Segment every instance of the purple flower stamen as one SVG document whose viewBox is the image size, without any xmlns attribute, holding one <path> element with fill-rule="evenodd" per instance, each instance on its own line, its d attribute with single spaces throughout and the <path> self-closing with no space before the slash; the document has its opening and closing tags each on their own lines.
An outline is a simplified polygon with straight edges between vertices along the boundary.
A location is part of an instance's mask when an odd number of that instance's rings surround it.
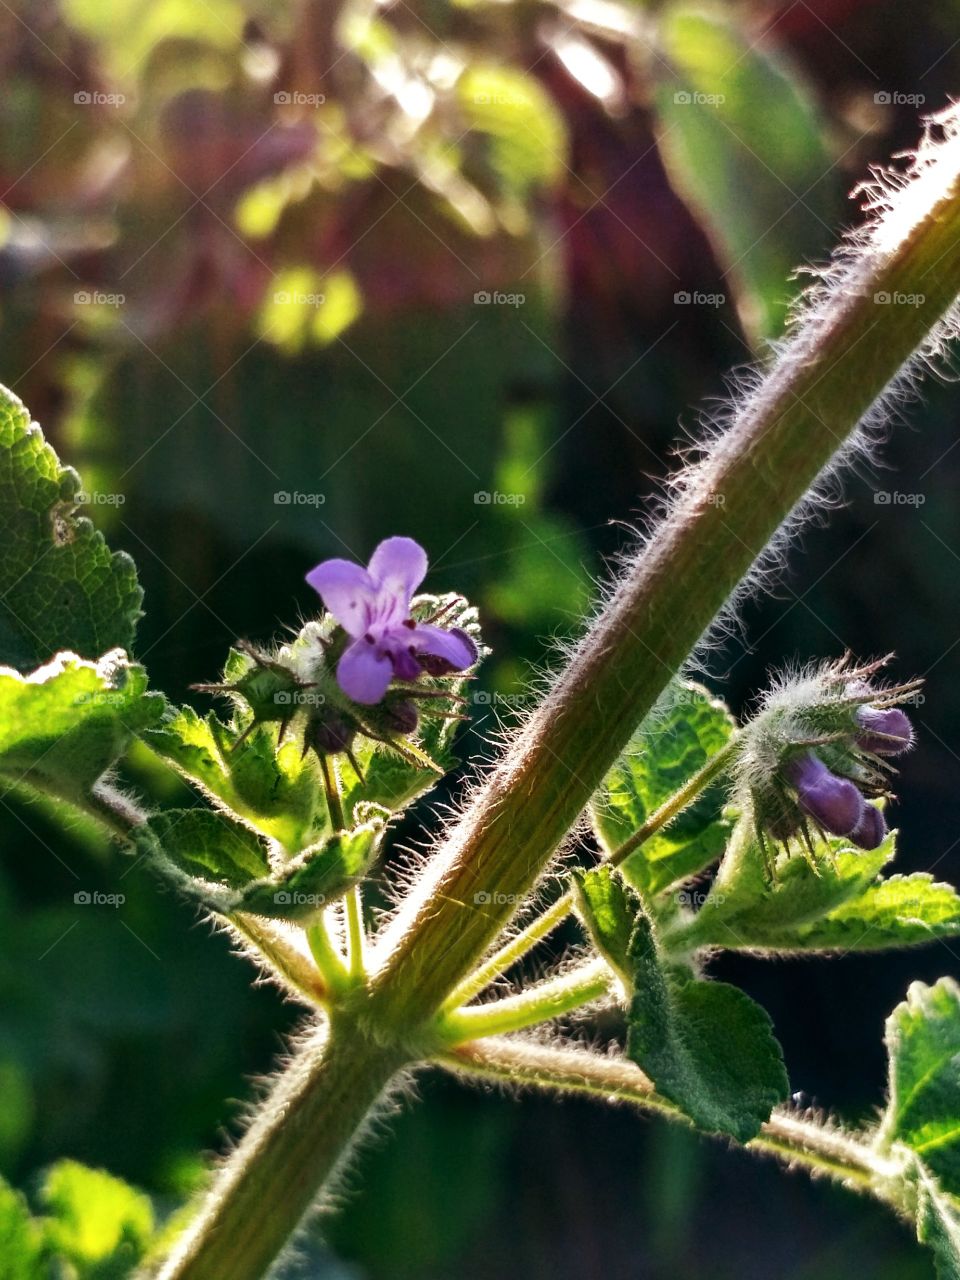
<svg viewBox="0 0 960 1280">
<path fill-rule="evenodd" d="M 307 581 L 319 594 L 325 606 L 352 639 L 337 665 L 337 680 L 346 695 L 358 704 L 373 705 L 381 700 L 393 678 L 411 682 L 423 673 L 439 675 L 468 668 L 477 660 L 477 648 L 468 635 L 457 627 L 447 630 L 429 623 L 420 623 L 410 616 L 411 599 L 425 577 L 428 563 L 426 553 L 413 539 L 393 536 L 377 545 L 367 568 L 341 558 L 324 561 L 307 574 Z"/>
</svg>

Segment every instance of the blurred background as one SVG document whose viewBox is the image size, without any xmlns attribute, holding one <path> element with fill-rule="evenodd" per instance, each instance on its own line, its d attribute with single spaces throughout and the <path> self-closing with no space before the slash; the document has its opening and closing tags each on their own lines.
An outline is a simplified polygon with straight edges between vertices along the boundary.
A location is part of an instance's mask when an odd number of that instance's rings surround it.
<svg viewBox="0 0 960 1280">
<path fill-rule="evenodd" d="M 870 166 L 916 143 L 922 116 L 946 104 L 960 56 L 960 3 L 900 5 L 893 0 L 754 0 L 710 6 L 618 0 L 281 0 L 11 0 L 0 7 L 0 379 L 23 397 L 64 459 L 80 469 L 93 520 L 137 561 L 147 597 L 138 650 L 156 686 L 183 700 L 192 681 L 213 679 L 235 636 L 265 641 L 317 608 L 302 575 L 324 555 L 366 556 L 383 535 L 409 533 L 430 549 L 432 589 L 464 591 L 479 605 L 493 653 L 460 755 L 470 756 L 580 615 L 605 558 L 617 551 L 706 403 L 724 393 L 723 371 L 762 355 L 782 329 L 795 265 L 817 260 L 860 213 L 848 194 Z M 933 1267 L 903 1229 L 846 1193 L 628 1113 L 582 1103 L 514 1102 L 425 1078 L 422 1097 L 356 1165 L 351 1194 L 287 1269 L 292 1277 L 661 1280 L 845 1280 L 855 1269 L 878 1280 L 928 1280 Z M 0 1173 L 26 1189 L 61 1154 L 113 1170 L 171 1209 L 189 1192 L 298 1019 L 191 910 L 80 825 L 66 832 L 41 806 L 0 801 Z M 793 658 L 898 651 L 893 675 L 928 677 L 917 749 L 903 765 L 900 868 L 960 881 L 960 511 L 957 389 L 932 383 L 883 452 L 885 470 L 849 479 L 845 503 L 803 537 L 781 589 L 744 609 L 743 631 L 712 656 L 708 681 L 740 711 L 775 665 Z M 722 958 L 715 972 L 742 984 L 771 1011 L 801 1100 L 868 1117 L 883 1096 L 882 1022 L 911 978 L 960 973 L 960 956 L 942 943 L 920 953 L 792 964 Z M 123 890 L 121 908 L 73 905 L 79 889 Z"/>
</svg>

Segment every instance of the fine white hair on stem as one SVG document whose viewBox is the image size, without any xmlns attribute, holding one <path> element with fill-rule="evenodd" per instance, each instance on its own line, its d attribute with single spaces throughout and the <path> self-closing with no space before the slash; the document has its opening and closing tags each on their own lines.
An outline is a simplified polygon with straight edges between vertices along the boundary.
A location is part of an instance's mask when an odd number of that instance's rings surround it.
<svg viewBox="0 0 960 1280">
<path fill-rule="evenodd" d="M 524 716 L 503 747 L 498 763 L 462 796 L 460 820 L 446 832 L 443 851 L 433 857 L 383 933 L 375 953 L 375 964 L 382 968 L 393 948 L 409 937 L 414 923 L 430 912 L 434 894 L 444 892 L 449 873 L 524 774 L 524 765 L 549 732 L 549 717 L 585 693 L 580 680 L 611 641 L 611 620 L 625 620 L 624 604 L 646 552 L 657 558 L 658 539 L 667 526 L 684 527 L 709 505 L 723 505 L 725 479 L 793 402 L 806 370 L 828 364 L 836 337 L 848 317 L 858 315 L 867 303 L 897 302 L 873 291 L 897 257 L 960 183 L 960 113 L 953 104 L 927 121 L 920 144 L 899 169 L 878 169 L 856 190 L 867 215 L 864 225 L 848 232 L 827 264 L 811 269 L 811 280 L 791 310 L 786 337 L 773 344 L 767 364 L 739 371 L 731 379 L 724 405 L 701 418 L 697 444 L 687 444 L 687 462 L 657 495 L 635 545 L 620 558 L 620 571 L 613 573 L 599 595 L 597 610 L 581 638 L 562 648 L 568 664 L 551 683 L 541 704 Z M 938 367 L 960 324 L 955 302 L 927 331 L 891 377 L 883 360 L 872 366 L 869 344 L 862 348 L 872 401 L 853 423 L 841 418 L 834 454 L 781 522 L 702 634 L 686 664 L 698 661 L 736 622 L 739 607 L 750 593 L 771 586 L 783 569 L 788 546 L 804 525 L 841 499 L 841 476 L 852 468 L 871 466 L 892 417 L 915 396 L 924 371 Z M 834 429 L 819 418 L 820 436 L 829 438 Z"/>
</svg>

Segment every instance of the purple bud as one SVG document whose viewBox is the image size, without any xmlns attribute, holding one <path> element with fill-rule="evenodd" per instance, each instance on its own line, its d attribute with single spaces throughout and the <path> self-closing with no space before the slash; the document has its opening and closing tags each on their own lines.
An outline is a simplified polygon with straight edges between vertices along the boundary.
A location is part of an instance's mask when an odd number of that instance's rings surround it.
<svg viewBox="0 0 960 1280">
<path fill-rule="evenodd" d="M 850 834 L 851 841 L 859 847 L 865 850 L 877 849 L 887 835 L 887 827 L 882 813 L 873 805 L 865 804 L 860 822 Z"/>
<path fill-rule="evenodd" d="M 384 714 L 388 725 L 392 730 L 401 734 L 410 734 L 416 730 L 419 720 L 419 713 L 414 703 L 409 698 L 388 703 L 384 708 Z"/>
<path fill-rule="evenodd" d="M 823 830 L 839 836 L 849 836 L 858 826 L 863 818 L 864 802 L 862 795 L 851 781 L 835 776 L 815 754 L 809 753 L 788 762 L 784 769 L 784 774 L 797 791 L 800 806 Z"/>
<path fill-rule="evenodd" d="M 881 709 L 864 704 L 858 709 L 856 719 L 866 731 L 857 737 L 857 746 L 862 750 L 881 756 L 896 756 L 907 750 L 913 743 L 913 732 L 911 723 L 905 712 L 896 707 Z"/>
</svg>

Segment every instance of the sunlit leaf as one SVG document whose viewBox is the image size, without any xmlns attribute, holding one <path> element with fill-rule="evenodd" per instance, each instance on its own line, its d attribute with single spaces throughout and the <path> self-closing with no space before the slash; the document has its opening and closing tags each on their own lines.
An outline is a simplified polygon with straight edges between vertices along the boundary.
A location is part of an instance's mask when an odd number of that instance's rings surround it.
<svg viewBox="0 0 960 1280">
<path fill-rule="evenodd" d="M 148 1198 L 119 1179 L 101 1170 L 92 1169 L 68 1160 L 56 1164 L 46 1177 L 40 1196 L 49 1216 L 43 1219 L 46 1237 L 59 1256 L 76 1266 L 80 1280 L 98 1280 L 126 1274 L 142 1255 L 153 1231 L 153 1212 Z"/>
<path fill-rule="evenodd" d="M 165 705 L 162 696 L 147 693 L 147 675 L 141 666 L 130 664 L 122 650 L 114 650 L 94 664 L 71 653 L 61 653 L 54 660 L 26 676 L 10 668 L 0 668 L 0 771 L 8 784 L 26 782 L 66 799 L 80 798 L 124 750 L 134 731 L 157 720 Z"/>
<path fill-rule="evenodd" d="M 726 1133 L 743 1143 L 754 1137 L 777 1104 L 786 1100 L 789 1086 L 780 1046 L 775 1039 L 769 1015 L 739 988 L 721 982 L 703 981 L 664 971 L 646 917 L 639 915 L 630 947 L 634 992 L 629 1009 L 627 1054 L 653 1081 L 659 1093 L 676 1104 L 704 1131 Z"/>
<path fill-rule="evenodd" d="M 751 337 L 771 336 L 781 331 L 788 301 L 795 291 L 789 280 L 798 261 L 816 257 L 829 233 L 829 202 L 819 185 L 832 168 L 811 99 L 779 55 L 770 53 L 764 42 L 742 32 L 731 17 L 682 6 L 665 10 L 660 30 L 662 55 L 654 64 L 658 77 L 656 103 L 659 120 L 658 143 L 673 185 L 698 216 L 715 245 L 721 264 L 735 288 L 740 319 Z"/>
<path fill-rule="evenodd" d="M 703 687 L 688 681 L 673 681 L 607 776 L 591 805 L 594 829 L 603 847 L 611 853 L 635 833 L 645 820 L 728 742 L 735 726 L 728 709 Z M 724 788 L 716 785 L 709 787 L 667 827 L 653 836 L 623 864 L 624 875 L 643 893 L 656 893 L 699 872 L 722 855 L 732 824 L 723 814 Z"/>
<path fill-rule="evenodd" d="M 75 514 L 81 486 L 77 472 L 63 467 L 20 401 L 10 392 L 0 387 L 0 538 L 5 552 L 0 560 L 0 662 L 27 671 L 49 660 L 58 650 L 71 650 L 91 660 L 116 647 L 131 649 L 142 598 L 133 562 L 125 553 L 112 553 L 89 520 Z"/>
</svg>

